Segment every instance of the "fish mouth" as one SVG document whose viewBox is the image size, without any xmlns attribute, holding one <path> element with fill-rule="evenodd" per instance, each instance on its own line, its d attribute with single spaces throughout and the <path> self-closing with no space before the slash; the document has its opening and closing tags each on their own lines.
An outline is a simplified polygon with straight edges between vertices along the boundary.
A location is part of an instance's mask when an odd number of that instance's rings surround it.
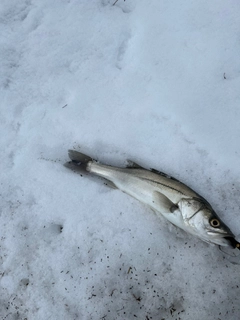
<svg viewBox="0 0 240 320">
<path fill-rule="evenodd" d="M 232 236 L 228 236 L 224 237 L 228 242 L 230 246 L 232 246 L 234 248 L 238 248 L 240 251 L 240 243 Z"/>
<path fill-rule="evenodd" d="M 236 240 L 234 235 L 233 234 L 228 232 L 224 232 L 220 233 L 216 231 L 216 232 L 212 231 L 206 232 L 209 234 L 207 235 L 213 236 L 214 240 L 212 238 L 212 242 L 221 246 L 229 246 L 233 248 L 238 248 L 240 251 L 240 243 Z"/>
</svg>

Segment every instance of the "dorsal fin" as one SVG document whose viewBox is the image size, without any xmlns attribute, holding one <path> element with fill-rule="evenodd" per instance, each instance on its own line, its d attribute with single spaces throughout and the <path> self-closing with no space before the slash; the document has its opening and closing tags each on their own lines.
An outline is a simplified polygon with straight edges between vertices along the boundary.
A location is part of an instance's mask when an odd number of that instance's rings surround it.
<svg viewBox="0 0 240 320">
<path fill-rule="evenodd" d="M 138 164 L 134 162 L 133 161 L 128 159 L 127 162 L 127 167 L 126 165 L 127 168 L 138 169 L 146 169 L 144 168 Z"/>
<path fill-rule="evenodd" d="M 153 168 L 151 168 L 150 171 L 157 174 L 165 177 L 166 178 L 174 180 L 178 182 L 180 182 L 180 181 L 173 177 L 163 172 L 157 170 Z"/>
<path fill-rule="evenodd" d="M 139 169 L 150 170 L 143 167 L 135 162 L 131 160 L 127 159 L 127 163 L 126 168 Z M 173 177 L 163 172 L 157 170 L 153 168 L 151 168 L 150 171 L 154 173 L 165 177 L 166 178 L 174 180 L 178 182 L 180 182 L 180 181 Z"/>
</svg>

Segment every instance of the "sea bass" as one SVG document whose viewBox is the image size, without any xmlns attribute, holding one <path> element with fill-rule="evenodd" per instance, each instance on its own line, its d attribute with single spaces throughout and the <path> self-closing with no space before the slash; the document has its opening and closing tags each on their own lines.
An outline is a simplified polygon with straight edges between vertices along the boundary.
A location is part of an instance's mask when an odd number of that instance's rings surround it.
<svg viewBox="0 0 240 320">
<path fill-rule="evenodd" d="M 101 164 L 86 155 L 74 150 L 68 152 L 71 161 L 66 163 L 65 166 L 74 170 L 85 171 L 98 176 L 105 178 L 112 187 L 119 189 L 151 207 L 158 215 L 162 215 L 173 224 L 189 233 L 198 237 L 204 241 L 210 243 L 223 246 L 228 246 L 240 249 L 240 243 L 236 240 L 234 235 L 231 231 L 217 215 L 209 203 L 201 196 L 183 183 L 172 177 L 162 172 L 153 169 L 149 170 L 144 168 L 132 161 L 128 161 L 128 165 L 125 169 Z"/>
</svg>

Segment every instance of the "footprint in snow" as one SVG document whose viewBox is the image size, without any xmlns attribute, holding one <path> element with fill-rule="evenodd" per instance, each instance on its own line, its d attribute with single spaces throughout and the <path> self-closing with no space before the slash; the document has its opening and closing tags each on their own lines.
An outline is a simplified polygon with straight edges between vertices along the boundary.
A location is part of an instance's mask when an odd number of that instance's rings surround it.
<svg viewBox="0 0 240 320">
<path fill-rule="evenodd" d="M 124 66 L 124 59 L 126 55 L 127 50 L 129 45 L 129 41 L 131 37 L 130 33 L 123 33 L 121 38 L 120 39 L 120 44 L 118 50 L 117 56 L 116 67 L 121 70 Z"/>
</svg>

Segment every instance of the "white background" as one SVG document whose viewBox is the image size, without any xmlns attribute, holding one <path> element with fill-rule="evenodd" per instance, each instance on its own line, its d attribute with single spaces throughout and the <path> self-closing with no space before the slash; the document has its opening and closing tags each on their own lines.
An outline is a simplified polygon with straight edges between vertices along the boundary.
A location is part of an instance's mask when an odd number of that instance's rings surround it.
<svg viewBox="0 0 240 320">
<path fill-rule="evenodd" d="M 5 320 L 14 319 L 46 319 L 165 320 L 238 319 L 240 310 L 239 266 L 232 257 L 172 226 L 136 200 L 119 191 L 107 188 L 101 180 L 75 174 L 62 165 L 68 160 L 67 149 L 72 148 L 86 152 L 103 163 L 124 166 L 129 159 L 171 174 L 193 188 L 210 202 L 218 214 L 236 235 L 240 234 L 239 208 L 240 172 L 239 160 L 240 118 L 240 7 L 238 1 L 150 0 L 120 0 L 113 6 L 114 0 L 0 0 L 0 143 L 1 149 L 0 230 L 0 318 Z"/>
</svg>

